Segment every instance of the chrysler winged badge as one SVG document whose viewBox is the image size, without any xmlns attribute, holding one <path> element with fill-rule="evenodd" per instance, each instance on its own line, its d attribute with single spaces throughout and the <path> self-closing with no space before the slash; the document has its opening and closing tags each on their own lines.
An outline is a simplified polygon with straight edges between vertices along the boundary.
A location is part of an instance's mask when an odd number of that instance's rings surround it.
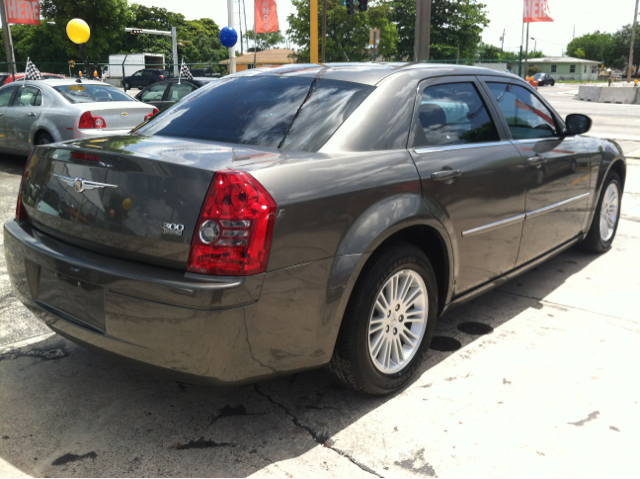
<svg viewBox="0 0 640 479">
<path fill-rule="evenodd" d="M 76 192 L 81 193 L 86 190 L 100 189 L 105 188 L 116 188 L 119 186 L 117 185 L 108 184 L 84 180 L 83 178 L 74 178 L 56 174 L 53 174 L 61 181 L 69 186 L 73 187 Z"/>
</svg>

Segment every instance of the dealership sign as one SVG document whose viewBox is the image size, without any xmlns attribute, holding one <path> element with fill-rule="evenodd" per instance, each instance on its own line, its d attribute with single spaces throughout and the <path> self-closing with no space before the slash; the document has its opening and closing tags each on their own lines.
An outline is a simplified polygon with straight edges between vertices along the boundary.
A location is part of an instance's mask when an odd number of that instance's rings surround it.
<svg viewBox="0 0 640 479">
<path fill-rule="evenodd" d="M 539 22 L 554 22 L 550 15 L 550 11 L 547 0 L 524 0 L 524 23 Z"/>
<path fill-rule="evenodd" d="M 8 24 L 23 24 L 40 25 L 40 9 L 39 0 L 5 0 L 8 14 Z"/>
</svg>

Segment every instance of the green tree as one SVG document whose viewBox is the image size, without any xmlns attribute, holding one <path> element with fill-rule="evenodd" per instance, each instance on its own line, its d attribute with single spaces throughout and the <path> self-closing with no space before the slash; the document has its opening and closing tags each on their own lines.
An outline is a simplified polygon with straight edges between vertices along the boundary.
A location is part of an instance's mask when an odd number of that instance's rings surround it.
<svg viewBox="0 0 640 479">
<path fill-rule="evenodd" d="M 579 58 L 585 58 L 589 60 L 604 61 L 609 64 L 614 58 L 613 52 L 615 48 L 613 35 L 609 33 L 603 33 L 597 31 L 593 33 L 574 38 L 568 45 L 566 51 L 568 56 Z"/>
<path fill-rule="evenodd" d="M 70 41 L 66 33 L 66 25 L 70 19 L 79 18 L 87 22 L 91 29 L 91 35 L 89 40 L 84 46 L 84 51 L 89 59 L 96 58 L 96 62 L 99 57 L 118 50 L 123 40 L 124 28 L 130 23 L 133 18 L 132 12 L 126 0 L 41 0 L 41 16 L 56 23 L 51 30 L 53 45 L 67 53 L 71 58 L 77 58 L 79 51 L 78 46 Z M 92 69 L 87 64 L 88 71 Z"/>
<path fill-rule="evenodd" d="M 622 27 L 622 28 L 612 35 L 613 42 L 612 57 L 609 63 L 612 67 L 623 70 L 627 70 L 631 41 L 631 24 Z M 638 66 L 640 63 L 640 33 L 637 28 L 634 47 L 633 64 Z"/>
<path fill-rule="evenodd" d="M 365 61 L 371 59 L 371 54 L 367 49 L 369 41 L 369 29 L 374 28 L 380 29 L 380 43 L 378 47 L 378 54 L 383 57 L 390 58 L 395 54 L 395 48 L 397 41 L 397 33 L 394 26 L 388 19 L 389 9 L 386 4 L 370 5 L 367 12 L 360 12 L 353 16 L 349 16 L 345 7 L 341 5 L 341 0 L 327 0 L 327 28 L 325 58 L 325 62 Z M 310 62 L 310 20 L 309 0 L 291 0 L 298 13 L 288 16 L 289 27 L 287 33 L 292 41 L 301 47 L 297 57 L 298 62 Z M 319 25 L 322 17 L 322 4 L 319 4 Z"/>
<path fill-rule="evenodd" d="M 485 5 L 474 0 L 433 0 L 430 44 L 430 54 L 432 59 L 455 59 L 460 47 L 460 58 L 474 58 L 477 46 L 480 42 L 482 32 L 489 24 Z M 414 59 L 414 49 L 416 6 L 415 0 L 387 0 L 392 12 L 391 18 L 396 27 L 399 37 L 397 52 L 398 59 L 410 61 Z"/>
<path fill-rule="evenodd" d="M 478 59 L 494 60 L 505 61 L 515 61 L 519 59 L 519 55 L 513 52 L 506 52 L 499 47 L 483 43 L 481 43 L 477 46 L 475 57 Z"/>
<path fill-rule="evenodd" d="M 255 34 L 254 30 L 248 30 L 245 34 L 245 39 L 247 39 L 247 51 L 254 52 L 257 48 L 257 51 L 261 51 L 274 48 L 279 45 L 285 42 L 285 38 L 281 31 L 270 33 Z M 253 47 L 254 43 L 255 41 L 258 47 Z"/>
</svg>

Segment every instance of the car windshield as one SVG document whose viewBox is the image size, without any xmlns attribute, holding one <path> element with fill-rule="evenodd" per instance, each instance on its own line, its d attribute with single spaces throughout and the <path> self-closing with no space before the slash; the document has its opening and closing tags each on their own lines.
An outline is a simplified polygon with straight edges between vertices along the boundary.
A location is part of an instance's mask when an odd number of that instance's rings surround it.
<svg viewBox="0 0 640 479">
<path fill-rule="evenodd" d="M 534 79 L 538 80 L 539 79 L 544 76 L 543 75 L 542 73 L 537 73 L 534 75 Z"/>
<path fill-rule="evenodd" d="M 85 84 L 73 84 L 71 85 L 61 85 L 52 87 L 57 91 L 61 93 L 63 97 L 72 103 L 87 103 L 102 102 L 125 101 L 135 101 L 135 100 L 115 87 L 107 85 Z"/>
<path fill-rule="evenodd" d="M 187 98 L 138 128 L 134 133 L 147 136 L 154 135 L 247 144 L 294 150 L 317 151 L 371 92 L 374 87 L 357 83 L 309 77 L 286 77 L 272 74 L 230 78 L 218 81 L 193 93 Z"/>
</svg>

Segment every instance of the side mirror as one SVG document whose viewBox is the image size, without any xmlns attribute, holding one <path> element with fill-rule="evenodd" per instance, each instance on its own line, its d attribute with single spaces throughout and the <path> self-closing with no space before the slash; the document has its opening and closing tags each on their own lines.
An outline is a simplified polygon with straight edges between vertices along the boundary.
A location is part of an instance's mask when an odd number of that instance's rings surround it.
<svg viewBox="0 0 640 479">
<path fill-rule="evenodd" d="M 577 114 L 571 114 L 566 117 L 567 136 L 573 136 L 583 134 L 589 131 L 592 125 L 592 121 L 591 118 L 585 115 Z"/>
</svg>

